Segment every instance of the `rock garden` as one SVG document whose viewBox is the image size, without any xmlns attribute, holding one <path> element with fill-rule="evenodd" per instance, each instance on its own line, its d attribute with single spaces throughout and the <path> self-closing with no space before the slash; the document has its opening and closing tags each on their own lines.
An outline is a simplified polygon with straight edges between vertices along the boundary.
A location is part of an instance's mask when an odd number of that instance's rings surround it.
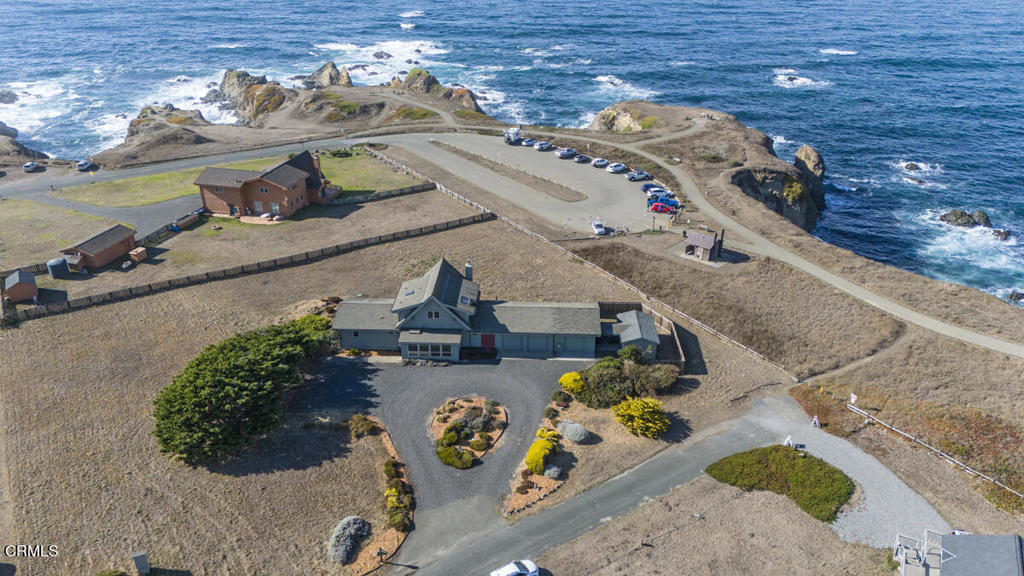
<svg viewBox="0 0 1024 576">
<path fill-rule="evenodd" d="M 431 434 L 435 442 L 438 458 L 445 464 L 461 470 L 468 469 L 494 447 L 499 440 L 508 422 L 508 412 L 498 402 L 481 397 L 464 397 L 450 400 L 434 411 L 430 425 Z"/>
</svg>

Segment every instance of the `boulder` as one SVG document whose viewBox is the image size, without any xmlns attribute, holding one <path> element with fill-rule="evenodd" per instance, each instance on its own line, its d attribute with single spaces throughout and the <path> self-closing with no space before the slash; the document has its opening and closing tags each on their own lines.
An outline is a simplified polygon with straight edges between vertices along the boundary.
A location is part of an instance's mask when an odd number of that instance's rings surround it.
<svg viewBox="0 0 1024 576">
<path fill-rule="evenodd" d="M 545 469 L 543 473 L 544 476 L 551 479 L 557 479 L 561 477 L 562 471 L 560 467 L 552 465 L 548 465 Z"/>
<path fill-rule="evenodd" d="M 908 171 L 917 171 L 921 169 L 919 165 L 915 163 L 911 162 L 909 162 L 903 165 L 904 169 Z"/>
<path fill-rule="evenodd" d="M 267 76 L 255 76 L 240 70 L 226 70 L 219 89 L 224 98 L 231 102 L 237 107 L 244 98 L 249 88 L 256 85 L 263 85 L 268 84 Z"/>
<path fill-rule="evenodd" d="M 391 80 L 390 87 L 408 92 L 428 95 L 449 101 L 461 108 L 474 111 L 479 113 L 483 113 L 477 102 L 476 95 L 469 89 L 445 87 L 431 73 L 419 68 L 410 69 L 404 80 L 399 77 L 395 77 Z"/>
<path fill-rule="evenodd" d="M 352 83 L 348 71 L 344 68 L 339 69 L 333 61 L 329 61 L 309 76 L 298 76 L 293 79 L 301 80 L 307 89 L 316 89 L 331 86 L 338 86 L 351 87 Z"/>
<path fill-rule="evenodd" d="M 345 518 L 335 527 L 328 545 L 328 556 L 333 562 L 343 565 L 350 563 L 354 558 L 355 554 L 362 542 L 370 533 L 370 524 L 358 516 L 350 516 Z"/>
<path fill-rule="evenodd" d="M 590 126 L 590 130 L 601 131 L 628 132 L 634 132 L 643 131 L 640 123 L 629 110 L 620 103 L 609 107 L 603 110 L 596 115 Z"/>
<path fill-rule="evenodd" d="M 819 152 L 814 148 L 805 144 L 798 150 L 793 164 L 801 173 L 803 181 L 807 188 L 819 211 L 824 210 L 826 206 L 824 184 L 825 164 Z"/>
<path fill-rule="evenodd" d="M 1011 236 L 1011 231 L 1007 229 L 994 229 L 992 234 L 1000 240 L 1006 240 Z"/>
<path fill-rule="evenodd" d="M 382 60 L 385 59 L 389 59 L 393 57 L 392 55 L 384 51 L 378 51 L 373 54 L 373 58 Z"/>
<path fill-rule="evenodd" d="M 207 125 L 211 124 L 203 116 L 199 110 L 181 110 L 171 104 L 167 104 L 163 106 L 147 106 L 142 109 L 139 114 L 129 125 L 127 132 L 127 138 L 134 137 L 159 125 L 192 126 Z"/>
<path fill-rule="evenodd" d="M 13 91 L 5 90 L 0 90 L 0 104 L 10 104 L 15 103 L 18 99 L 17 95 Z"/>
<path fill-rule="evenodd" d="M 1008 298 L 1012 302 L 1020 303 L 1018 302 L 1024 302 L 1024 293 L 1015 290 L 1010 293 Z"/>
<path fill-rule="evenodd" d="M 584 442 L 588 439 L 590 434 L 583 425 L 569 420 L 563 420 L 558 423 L 557 430 L 565 438 L 575 443 L 580 443 Z"/>
<path fill-rule="evenodd" d="M 981 226 L 991 228 L 992 224 L 987 214 L 981 210 L 977 210 L 973 215 L 961 209 L 953 209 L 941 215 L 939 219 L 948 224 L 961 227 L 970 227 Z"/>
</svg>

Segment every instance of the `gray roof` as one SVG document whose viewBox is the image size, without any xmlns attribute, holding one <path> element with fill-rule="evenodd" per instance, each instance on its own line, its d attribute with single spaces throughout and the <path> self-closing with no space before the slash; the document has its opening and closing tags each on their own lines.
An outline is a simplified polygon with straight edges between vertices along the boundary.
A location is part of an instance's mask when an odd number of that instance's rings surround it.
<svg viewBox="0 0 1024 576">
<path fill-rule="evenodd" d="M 392 299 L 366 299 L 350 299 L 344 300 L 338 305 L 333 324 L 333 328 L 339 330 L 394 330 L 398 320 L 398 316 L 391 312 Z"/>
<path fill-rule="evenodd" d="M 392 311 L 397 312 L 419 306 L 425 302 L 432 296 L 447 306 L 457 309 L 469 315 L 474 314 L 475 304 L 479 297 L 479 284 L 465 279 L 452 265 L 442 258 L 423 276 L 406 281 L 402 284 L 394 303 Z"/>
<path fill-rule="evenodd" d="M 533 333 L 601 336 L 600 310 L 597 303 L 520 302 L 482 301 L 477 304 L 476 314 L 472 317 L 471 325 L 475 333 L 502 333 L 525 334 Z"/>
<path fill-rule="evenodd" d="M 626 344 L 639 341 L 650 342 L 657 345 L 660 341 L 655 324 L 652 316 L 646 313 L 634 310 L 631 310 L 617 314 L 618 323 L 613 326 L 613 332 L 619 336 L 622 343 Z"/>
<path fill-rule="evenodd" d="M 15 286 L 15 285 L 25 283 L 35 285 L 34 273 L 24 270 L 16 270 L 5 279 L 4 290 L 9 290 Z"/>
<path fill-rule="evenodd" d="M 304 171 L 285 163 L 277 166 L 265 172 L 259 176 L 260 178 L 285 188 L 289 188 L 295 184 L 306 179 L 309 174 Z"/>
<path fill-rule="evenodd" d="M 412 330 L 401 332 L 398 340 L 400 344 L 405 343 L 455 344 L 460 344 L 462 337 L 462 333 L 453 331 L 429 331 Z"/>
<path fill-rule="evenodd" d="M 231 188 L 239 188 L 245 181 L 260 177 L 262 172 L 255 171 L 208 167 L 195 179 L 194 184 L 204 186 L 215 186 Z"/>
<path fill-rule="evenodd" d="M 713 249 L 715 242 L 715 237 L 698 232 L 687 232 L 686 244 L 693 245 L 707 249 Z"/>
<path fill-rule="evenodd" d="M 314 164 L 313 157 L 308 150 L 304 151 L 287 160 L 285 164 L 293 167 L 307 173 L 306 182 L 306 187 L 311 190 L 319 190 L 321 183 L 320 179 L 321 175 Z"/>
<path fill-rule="evenodd" d="M 1015 535 L 985 535 L 964 534 L 960 535 L 942 535 L 942 548 L 954 556 L 941 564 L 941 576 L 1024 576 L 1024 565 L 1021 536 Z"/>
<path fill-rule="evenodd" d="M 67 250 L 76 249 L 87 254 L 95 254 L 118 242 L 135 235 L 135 230 L 121 224 L 117 224 L 67 249 Z"/>
</svg>

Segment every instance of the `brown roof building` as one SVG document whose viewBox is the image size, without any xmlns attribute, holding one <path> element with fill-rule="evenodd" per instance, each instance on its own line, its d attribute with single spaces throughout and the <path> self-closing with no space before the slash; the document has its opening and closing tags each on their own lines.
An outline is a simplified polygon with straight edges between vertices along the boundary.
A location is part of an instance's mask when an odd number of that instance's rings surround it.
<svg viewBox="0 0 1024 576">
<path fill-rule="evenodd" d="M 33 299 L 37 296 L 38 292 L 33 273 L 23 270 L 17 270 L 6 278 L 4 282 L 4 298 L 11 302 L 15 303 Z"/>
<path fill-rule="evenodd" d="M 266 171 L 241 170 L 207 167 L 194 182 L 199 188 L 204 208 L 212 213 L 231 216 L 258 215 L 269 212 L 287 217 L 311 203 L 327 203 L 340 192 L 340 188 L 328 188 L 328 182 L 321 171 L 318 157 L 305 151 Z"/>
<path fill-rule="evenodd" d="M 69 266 L 74 269 L 91 268 L 99 268 L 126 254 L 135 248 L 135 230 L 120 224 L 118 224 L 102 232 L 62 251 Z"/>
<path fill-rule="evenodd" d="M 724 237 L 724 229 L 721 237 L 716 233 L 712 236 L 698 232 L 688 232 L 686 235 L 684 255 L 692 256 L 703 261 L 715 261 L 719 259 Z"/>
</svg>

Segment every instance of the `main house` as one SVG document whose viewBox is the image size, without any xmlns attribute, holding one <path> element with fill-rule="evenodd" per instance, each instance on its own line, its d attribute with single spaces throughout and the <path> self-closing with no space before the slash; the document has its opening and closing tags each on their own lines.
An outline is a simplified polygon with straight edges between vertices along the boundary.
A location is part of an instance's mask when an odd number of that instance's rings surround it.
<svg viewBox="0 0 1024 576">
<path fill-rule="evenodd" d="M 456 361 L 467 351 L 492 352 L 502 356 L 546 357 L 593 357 L 603 333 L 600 307 L 597 302 L 511 302 L 480 299 L 480 286 L 472 279 L 472 266 L 467 263 L 464 275 L 443 258 L 422 276 L 404 282 L 394 299 L 355 298 L 343 300 L 337 310 L 333 326 L 339 334 L 342 347 L 363 350 L 400 351 L 403 358 L 426 358 Z M 641 312 L 630 319 L 650 320 L 649 316 Z"/>
<path fill-rule="evenodd" d="M 199 188 L 204 208 L 212 213 L 233 216 L 259 215 L 267 213 L 288 217 L 311 203 L 327 203 L 340 192 L 340 188 L 328 187 L 329 183 L 321 171 L 319 157 L 305 151 L 265 171 L 241 170 L 209 167 L 204 169 L 194 182 Z"/>
</svg>

